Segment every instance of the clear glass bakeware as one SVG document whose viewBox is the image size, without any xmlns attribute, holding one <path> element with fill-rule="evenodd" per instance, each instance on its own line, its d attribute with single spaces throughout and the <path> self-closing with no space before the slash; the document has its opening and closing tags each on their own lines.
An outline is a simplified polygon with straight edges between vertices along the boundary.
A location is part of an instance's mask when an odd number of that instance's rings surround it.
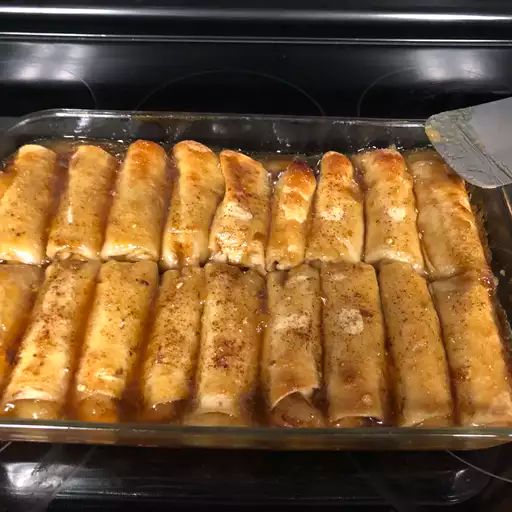
<svg viewBox="0 0 512 512">
<path fill-rule="evenodd" d="M 26 116 L 4 133 L 0 139 L 0 158 L 4 159 L 21 145 L 41 139 L 80 139 L 104 141 L 109 140 L 127 142 L 140 138 L 157 141 L 168 147 L 179 140 L 193 139 L 216 148 L 240 149 L 247 152 L 316 155 L 328 150 L 352 153 L 365 148 L 395 146 L 402 150 L 428 145 L 422 121 L 332 118 L 322 117 L 285 117 L 241 115 L 75 110 L 46 110 Z M 294 429 L 271 427 L 197 427 L 173 425 L 130 423 L 108 424 L 67 421 L 38 421 L 0 418 L 0 440 L 10 440 L 155 446 L 188 446 L 293 450 L 336 450 L 340 449 L 363 450 L 410 450 L 477 449 L 505 443 L 512 439 L 512 428 L 462 427 L 440 428 L 405 428 L 397 427 Z M 511 189 L 472 189 L 472 201 L 483 213 L 494 274 L 498 279 L 498 297 L 503 310 L 505 324 L 510 322 L 512 314 L 512 230 Z"/>
</svg>

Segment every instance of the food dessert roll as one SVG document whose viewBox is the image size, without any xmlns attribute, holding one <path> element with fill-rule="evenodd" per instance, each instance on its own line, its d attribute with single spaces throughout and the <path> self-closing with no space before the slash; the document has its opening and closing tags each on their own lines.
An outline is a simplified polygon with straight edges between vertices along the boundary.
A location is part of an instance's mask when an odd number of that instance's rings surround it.
<svg viewBox="0 0 512 512">
<path fill-rule="evenodd" d="M 271 210 L 271 224 L 269 238 L 266 253 L 266 267 L 268 271 L 275 270 L 285 270 L 301 264 L 304 259 L 310 209 L 316 185 L 316 179 L 310 168 L 303 163 L 294 161 L 290 163 L 280 175 L 275 186 Z"/>
<path fill-rule="evenodd" d="M 12 178 L 6 179 L 5 190 L 0 200 L 0 260 L 15 261 L 23 263 L 39 265 L 43 263 L 45 256 L 45 247 L 47 235 L 47 228 L 54 204 L 56 184 L 56 153 L 46 148 L 38 145 L 25 145 L 18 150 L 9 173 L 13 173 Z"/>
<path fill-rule="evenodd" d="M 382 315 L 377 280 L 373 267 L 364 263 L 343 263 L 327 264 L 321 266 L 321 282 L 323 298 L 324 373 L 328 406 L 328 418 L 331 425 L 340 427 L 361 426 L 388 422 L 387 375 L 384 323 Z"/>
<path fill-rule="evenodd" d="M 474 271 L 431 284 L 441 323 L 455 393 L 458 421 L 464 426 L 482 425 L 503 426 L 512 424 L 512 402 L 510 384 L 510 375 L 506 360 L 506 356 L 499 330 L 491 296 L 487 285 L 477 272 Z"/>
<path fill-rule="evenodd" d="M 331 151 L 324 154 L 321 163 L 319 183 L 313 205 L 312 218 L 306 255 L 307 261 L 341 262 L 339 261 L 356 262 L 361 261 L 364 239 L 364 222 L 362 196 L 359 186 L 354 178 L 354 169 L 349 159 L 342 154 Z"/>
<path fill-rule="evenodd" d="M 470 270 L 481 270 L 487 268 L 486 258 L 479 236 L 478 229 L 465 188 L 464 181 L 451 170 L 434 150 L 424 150 L 408 153 L 407 162 L 414 179 L 414 187 L 418 208 L 418 225 L 422 238 L 423 251 L 429 274 L 433 280 L 452 276 Z"/>
<path fill-rule="evenodd" d="M 12 184 L 16 175 L 16 172 L 14 167 L 12 164 L 0 171 L 0 201 L 3 196 Z"/>
<path fill-rule="evenodd" d="M 72 375 L 75 368 L 87 315 L 93 295 L 99 263 L 91 262 L 66 261 L 54 263 L 47 268 L 45 280 L 39 293 L 30 322 L 23 336 L 11 378 L 4 393 L 2 407 L 5 414 L 16 417 L 35 419 L 57 419 L 63 416 L 63 409 L 66 403 Z"/>
<path fill-rule="evenodd" d="M 393 360 L 395 392 L 395 410 L 399 426 L 441 426 L 451 424 L 453 409 L 447 360 L 441 336 L 440 324 L 425 279 L 416 273 L 409 264 L 401 262 L 387 262 L 381 266 L 379 277 L 382 305 L 387 329 L 389 348 Z"/>
<path fill-rule="evenodd" d="M 164 274 L 156 303 L 155 316 L 149 336 L 143 363 L 142 378 L 143 404 L 143 417 L 148 420 L 157 421 L 167 421 L 175 418 L 179 412 L 184 401 L 189 398 L 196 362 L 199 343 L 202 303 L 201 297 L 204 285 L 203 269 L 195 267 L 185 267 L 182 271 L 170 270 Z"/>
<path fill-rule="evenodd" d="M 74 385 L 73 407 L 76 415 L 80 420 L 113 422 L 119 420 L 119 412 L 118 408 L 127 384 L 132 378 L 147 322 L 150 307 L 158 281 L 158 271 L 156 262 L 144 261 L 133 263 L 111 261 L 102 265 L 92 308 L 87 324 L 82 352 Z"/>
<path fill-rule="evenodd" d="M 417 272 L 424 273 L 424 264 L 416 222 L 417 217 L 412 178 L 407 169 L 404 159 L 399 152 L 393 149 L 380 149 L 356 155 L 355 159 L 362 172 L 366 189 L 365 200 L 366 230 L 365 253 L 365 259 L 367 263 L 375 264 L 383 260 L 401 261 L 411 264 Z"/>
<path fill-rule="evenodd" d="M 36 292 L 42 277 L 42 271 L 39 267 L 21 264 L 5 264 L 0 266 L 0 391 L 2 391 L 10 374 L 21 337 L 27 325 Z"/>
<path fill-rule="evenodd" d="M 67 186 L 61 198 L 57 213 L 51 225 L 47 249 L 47 256 L 51 259 L 56 258 L 99 259 L 102 246 L 107 215 L 112 196 L 111 192 L 117 164 L 115 158 L 99 147 L 90 145 L 80 145 L 72 155 L 68 168 L 68 175 Z"/>
<path fill-rule="evenodd" d="M 225 195 L 215 214 L 210 234 L 209 245 L 211 252 L 211 259 L 218 262 L 225 262 L 255 269 L 264 274 L 265 266 L 265 250 L 269 218 L 270 183 L 267 171 L 260 163 L 241 153 L 225 150 L 220 153 L 220 162 L 225 181 Z"/>
<path fill-rule="evenodd" d="M 269 316 L 264 336 L 261 369 L 261 378 L 270 418 L 272 423 L 283 426 L 308 427 L 321 426 L 323 422 L 322 415 L 315 405 L 314 396 L 321 386 L 321 359 L 322 355 L 321 336 L 321 314 L 320 281 L 318 270 L 304 264 L 289 271 L 275 271 L 267 274 L 267 288 Z"/>
<path fill-rule="evenodd" d="M 204 263 L 209 258 L 208 240 L 210 226 L 217 207 L 224 193 L 224 180 L 217 155 L 207 147 L 197 142 L 191 141 L 182 141 L 174 146 L 172 154 L 178 171 L 178 177 L 173 189 L 171 203 L 163 238 L 162 255 L 162 263 L 165 268 L 177 268 L 181 266 L 196 266 Z"/>
<path fill-rule="evenodd" d="M 219 263 L 208 263 L 205 268 L 206 284 L 206 296 L 202 318 L 201 340 L 196 378 L 196 408 L 186 422 L 194 424 L 241 424 L 250 423 L 250 414 L 248 401 L 256 387 L 258 374 L 258 362 L 260 350 L 260 324 L 262 316 L 262 295 L 264 288 L 264 279 L 254 270 L 243 271 L 237 267 Z"/>
<path fill-rule="evenodd" d="M 130 261 L 147 260 L 158 261 L 160 253 L 161 236 L 169 185 L 167 174 L 167 161 L 164 149 L 158 144 L 142 140 L 138 140 L 129 146 L 116 183 L 115 194 L 108 221 L 104 244 L 101 253 L 102 260 L 113 258 Z"/>
</svg>

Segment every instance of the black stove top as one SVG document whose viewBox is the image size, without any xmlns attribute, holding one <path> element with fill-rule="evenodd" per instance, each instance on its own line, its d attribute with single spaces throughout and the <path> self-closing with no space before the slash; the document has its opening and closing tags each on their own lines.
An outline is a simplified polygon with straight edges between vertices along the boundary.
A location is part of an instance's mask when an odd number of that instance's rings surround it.
<svg viewBox="0 0 512 512">
<path fill-rule="evenodd" d="M 449 505 L 456 510 L 509 510 L 510 486 L 508 482 L 512 477 L 510 462 L 511 450 L 508 446 L 473 452 L 458 453 L 446 452 L 282 452 L 106 447 L 17 443 L 7 443 L 0 448 L 0 492 L 5 510 L 62 510 L 105 509 L 111 510 L 145 505 L 153 510 L 161 510 L 170 503 L 175 507 L 219 507 L 238 510 L 243 506 L 315 507 L 332 506 L 354 507 L 388 511 L 435 510 Z"/>
<path fill-rule="evenodd" d="M 182 2 L 178 0 L 116 0 L 62 1 L 6 0 L 0 6 L 0 87 L 3 115 L 16 115 L 44 108 L 70 107 L 128 109 L 161 109 L 193 111 L 423 118 L 440 110 L 464 106 L 511 95 L 512 7 L 504 0 L 405 1 L 349 0 L 341 3 L 334 0 L 315 2 L 297 0 L 291 10 L 283 0 L 248 2 L 242 7 L 232 0 Z"/>
<path fill-rule="evenodd" d="M 505 1 L 478 2 L 458 0 L 449 3 L 429 0 L 414 3 L 395 0 L 376 10 L 376 1 L 311 3 L 299 1 L 291 11 L 283 1 L 252 2 L 250 10 L 238 7 L 240 3 L 222 0 L 213 7 L 204 0 L 189 2 L 168 1 L 42 2 L 5 2 L 0 7 L 0 91 L 3 98 L 1 128 L 24 114 L 40 109 L 69 107 L 110 109 L 230 112 L 412 118 L 422 118 L 439 111 L 512 95 L 512 7 Z M 75 446 L 9 443 L 0 445 L 0 510 L 115 510 L 128 509 L 147 510 L 257 509 L 273 505 L 285 510 L 316 509 L 322 506 L 389 511 L 436 510 L 449 505 L 456 510 L 510 511 L 512 496 L 512 448 L 508 446 L 475 452 L 390 453 L 314 452 L 293 453 Z"/>
<path fill-rule="evenodd" d="M 0 39 L 0 92 L 5 100 L 2 105 L 3 115 L 17 115 L 45 108 L 72 107 L 111 109 L 175 110 L 201 112 L 224 112 L 414 118 L 423 118 L 438 111 L 501 98 L 512 94 L 512 46 L 453 45 L 442 47 L 427 43 L 402 45 L 386 42 L 366 44 L 349 41 L 336 43 L 308 42 L 200 42 L 180 41 L 168 42 L 86 41 L 82 39 L 4 39 Z"/>
</svg>

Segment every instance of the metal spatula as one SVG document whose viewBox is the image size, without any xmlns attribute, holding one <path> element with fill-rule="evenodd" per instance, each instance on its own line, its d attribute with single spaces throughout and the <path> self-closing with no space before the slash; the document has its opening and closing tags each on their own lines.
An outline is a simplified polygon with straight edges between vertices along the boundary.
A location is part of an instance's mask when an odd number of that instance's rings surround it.
<svg viewBox="0 0 512 512">
<path fill-rule="evenodd" d="M 506 99 L 466 108 L 445 112 L 431 116 L 427 121 L 425 129 L 428 137 L 435 148 L 451 167 L 468 182 L 483 188 L 494 188 L 507 185 L 512 183 L 512 97 Z"/>
</svg>

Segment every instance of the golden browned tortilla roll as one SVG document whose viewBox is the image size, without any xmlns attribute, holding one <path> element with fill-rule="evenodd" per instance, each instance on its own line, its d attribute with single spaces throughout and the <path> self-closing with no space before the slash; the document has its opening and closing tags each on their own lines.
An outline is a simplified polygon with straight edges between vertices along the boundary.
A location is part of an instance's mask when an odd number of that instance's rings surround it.
<svg viewBox="0 0 512 512">
<path fill-rule="evenodd" d="M 44 262 L 48 221 L 53 207 L 56 181 L 56 154 L 52 151 L 39 145 L 25 145 L 19 149 L 13 163 L 13 168 L 10 172 L 14 174 L 10 183 L 4 184 L 6 189 L 0 200 L 0 260 L 15 261 L 30 264 L 40 264 Z"/>
<path fill-rule="evenodd" d="M 341 261 L 356 262 L 361 260 L 364 238 L 364 223 L 362 197 L 359 187 L 354 178 L 354 171 L 350 160 L 340 153 L 331 151 L 324 154 L 321 163 L 319 183 L 313 205 L 312 219 L 306 253 L 306 260 L 311 261 L 339 262 Z"/>
<path fill-rule="evenodd" d="M 301 162 L 291 162 L 285 171 L 281 173 L 276 184 L 272 201 L 270 234 L 266 252 L 266 265 L 268 272 L 275 269 L 282 270 L 294 267 L 302 263 L 304 259 L 310 209 L 316 185 L 315 177 L 311 169 Z"/>
<path fill-rule="evenodd" d="M 412 178 L 407 170 L 405 161 L 399 152 L 393 149 L 380 149 L 358 155 L 355 159 L 362 171 L 366 188 L 365 203 L 366 225 L 365 261 L 372 264 L 385 260 L 401 261 L 411 264 L 417 272 L 423 273 L 424 265 L 416 223 L 417 217 Z"/>
<path fill-rule="evenodd" d="M 387 397 L 385 335 L 376 275 L 372 266 L 362 263 L 324 264 L 321 269 L 321 282 L 324 299 L 323 312 L 324 358 L 324 372 L 327 396 L 329 422 L 334 426 L 361 426 L 379 422 L 386 422 L 388 410 Z"/>
<path fill-rule="evenodd" d="M 162 263 L 165 268 L 177 268 L 181 266 L 198 265 L 202 264 L 209 258 L 208 239 L 210 226 L 217 207 L 224 193 L 224 180 L 216 154 L 204 145 L 193 141 L 182 141 L 173 147 L 173 156 L 179 174 L 173 190 L 169 214 L 164 232 L 162 252 Z"/>
<path fill-rule="evenodd" d="M 418 225 L 422 238 L 423 251 L 430 276 L 434 279 L 449 277 L 472 269 L 477 270 L 487 269 L 487 263 L 479 236 L 478 230 L 463 180 L 454 173 L 434 150 L 412 151 L 407 158 L 407 162 L 414 179 L 414 187 L 418 208 Z"/>
<path fill-rule="evenodd" d="M 35 296 L 43 271 L 38 267 L 21 264 L 0 265 L 0 391 L 4 388 L 13 365 L 21 336 L 26 327 Z"/>
<path fill-rule="evenodd" d="M 0 200 L 12 184 L 16 175 L 16 170 L 12 164 L 6 168 L 0 171 Z"/>
<path fill-rule="evenodd" d="M 143 364 L 142 378 L 144 418 L 149 420 L 166 421 L 172 419 L 179 413 L 182 402 L 189 398 L 199 343 L 202 302 L 201 297 L 204 285 L 203 269 L 189 267 L 183 269 L 181 273 L 176 270 L 169 270 L 164 274 L 156 304 L 155 317 L 149 336 Z"/>
<path fill-rule="evenodd" d="M 265 250 L 269 219 L 270 186 L 267 172 L 261 164 L 247 156 L 233 151 L 226 150 L 221 152 L 220 157 L 221 168 L 225 179 L 225 195 L 215 214 L 210 234 L 209 247 L 211 251 L 211 259 L 218 262 L 225 262 L 256 269 L 263 274 L 265 270 Z"/>
<path fill-rule="evenodd" d="M 462 425 L 487 425 L 500 426 L 512 424 L 512 403 L 510 385 L 510 375 L 505 359 L 504 347 L 499 332 L 491 298 L 487 286 L 480 280 L 477 272 L 469 272 L 463 275 L 432 283 L 432 287 L 443 330 L 443 335 L 455 391 L 458 419 Z"/>
<path fill-rule="evenodd" d="M 120 418 L 118 408 L 127 384 L 133 375 L 135 364 L 141 345 L 153 296 L 158 283 L 158 271 L 156 263 L 148 261 L 133 263 L 111 261 L 102 265 L 94 301 L 85 332 L 84 344 L 74 385 L 74 407 L 78 418 L 87 421 L 116 421 Z"/>
<path fill-rule="evenodd" d="M 415 272 L 409 264 L 398 262 L 388 262 L 381 266 L 379 277 L 382 303 L 387 329 L 389 346 L 394 365 L 394 377 L 397 419 L 400 426 L 440 426 L 452 424 L 452 402 L 447 362 L 442 340 L 439 321 L 425 280 Z"/>
<path fill-rule="evenodd" d="M 158 261 L 160 253 L 161 236 L 169 185 L 167 177 L 167 161 L 164 149 L 156 143 L 140 140 L 130 145 L 118 176 L 115 193 L 107 227 L 105 239 L 101 254 L 102 259 L 116 258 L 130 261 L 147 260 Z"/>
<path fill-rule="evenodd" d="M 104 232 L 108 210 L 111 200 L 111 195 L 117 162 L 109 153 L 98 147 L 90 145 L 83 145 L 78 147 L 71 158 L 68 169 L 68 178 L 67 187 L 60 201 L 57 213 L 51 226 L 47 248 L 47 256 L 52 259 L 56 258 L 99 259 L 104 236 Z"/>
<path fill-rule="evenodd" d="M 287 272 L 277 270 L 267 275 L 267 285 L 269 317 L 264 337 L 261 370 L 262 386 L 265 391 L 266 399 L 272 423 L 283 426 L 308 427 L 321 426 L 323 422 L 321 413 L 314 404 L 314 396 L 321 386 L 321 359 L 322 355 L 320 281 L 318 270 L 304 264 Z"/>
<path fill-rule="evenodd" d="M 39 294 L 30 323 L 23 337 L 11 378 L 3 397 L 3 410 L 5 414 L 17 417 L 36 419 L 56 419 L 62 416 L 82 336 L 88 310 L 93 294 L 99 263 L 91 262 L 66 261 L 53 263 L 46 269 L 46 278 Z"/>
<path fill-rule="evenodd" d="M 242 424 L 251 422 L 247 402 L 254 391 L 257 383 L 260 343 L 261 295 L 264 288 L 264 279 L 254 270 L 243 271 L 237 267 L 224 264 L 210 263 L 205 266 L 206 284 L 206 298 L 204 306 L 199 357 L 196 379 L 196 407 L 188 422 L 196 424 L 201 423 L 217 424 L 221 423 Z"/>
</svg>

